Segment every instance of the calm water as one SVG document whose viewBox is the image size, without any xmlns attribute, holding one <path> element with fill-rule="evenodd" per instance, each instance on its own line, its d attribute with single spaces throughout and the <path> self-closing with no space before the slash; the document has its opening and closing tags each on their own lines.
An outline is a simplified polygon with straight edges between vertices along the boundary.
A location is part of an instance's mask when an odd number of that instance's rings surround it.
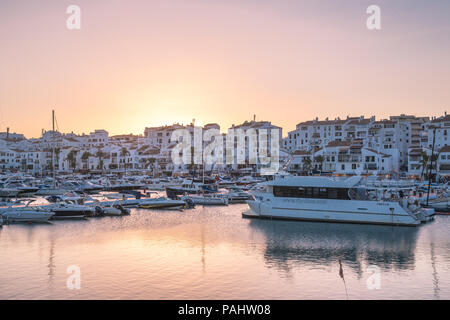
<svg viewBox="0 0 450 320">
<path fill-rule="evenodd" d="M 108 217 L 83 221 L 60 221 L 49 224 L 29 225 L 12 225 L 0 227 L 0 299 L 252 299 L 347 299 L 344 284 L 339 275 L 339 259 L 342 260 L 346 288 L 350 299 L 450 299 L 450 217 L 440 216 L 432 223 L 415 228 L 252 220 L 242 218 L 240 214 L 248 208 L 245 204 L 226 207 L 200 207 L 182 212 L 168 211 L 133 210 L 129 217 Z M 81 271 L 81 290 L 71 290 L 66 287 L 67 269 L 71 265 L 79 266 Z M 380 267 L 380 289 L 369 290 L 366 283 L 371 274 L 368 270 L 369 264 Z"/>
</svg>

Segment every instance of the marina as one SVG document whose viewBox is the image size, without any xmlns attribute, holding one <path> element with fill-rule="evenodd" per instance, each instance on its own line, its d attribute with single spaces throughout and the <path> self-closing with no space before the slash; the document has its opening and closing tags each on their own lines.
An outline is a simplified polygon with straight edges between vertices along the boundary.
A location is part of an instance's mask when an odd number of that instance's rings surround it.
<svg viewBox="0 0 450 320">
<path fill-rule="evenodd" d="M 449 216 L 437 216 L 435 220 L 419 228 L 251 219 L 243 219 L 241 214 L 249 208 L 245 203 L 231 206 L 198 206 L 190 210 L 163 210 L 131 209 L 131 215 L 120 217 L 106 217 L 98 219 L 55 221 L 43 224 L 9 224 L 0 229 L 0 237 L 2 257 L 0 261 L 0 298 L 5 299 L 347 299 L 340 274 L 338 260 L 342 260 L 349 299 L 449 299 L 450 295 Z M 81 268 L 81 290 L 70 290 L 66 288 L 67 268 L 73 264 Z M 368 290 L 366 282 L 372 274 L 369 266 L 380 267 L 381 289 Z"/>
<path fill-rule="evenodd" d="M 329 310 L 333 316 L 353 310 L 346 302 L 323 308 L 307 300 L 450 300 L 450 1 L 0 1 L 2 49 L 0 50 L 0 300 L 173 300 L 173 301 L 146 301 L 129 307 L 116 301 L 96 308 L 104 318 L 107 310 L 118 317 L 128 317 L 138 304 L 143 308 L 143 315 L 163 314 L 165 318 L 280 318 L 282 310 L 299 317 L 310 307 L 313 312 Z M 2 309 L 47 314 L 55 309 L 46 304 L 42 313 L 34 306 L 20 308 L 18 301 L 5 302 Z M 86 315 L 86 308 L 72 301 L 66 307 Z"/>
<path fill-rule="evenodd" d="M 144 176 L 121 176 L 123 189 L 105 186 L 94 191 L 80 190 L 79 185 L 91 185 L 95 179 L 85 176 L 69 176 L 70 185 L 61 176 L 56 179 L 65 185 L 64 193 L 40 197 L 37 190 L 32 198 L 8 198 L 0 209 L 2 257 L 0 264 L 0 299 L 296 299 L 344 299 L 346 295 L 339 274 L 339 260 L 343 262 L 349 298 L 366 299 L 445 299 L 450 297 L 449 256 L 448 250 L 450 217 L 437 215 L 433 208 L 423 209 L 418 199 L 424 183 L 411 181 L 377 180 L 360 177 L 341 178 L 292 176 L 283 174 L 269 180 L 258 178 L 249 185 L 246 177 L 247 192 L 237 178 L 227 180 L 226 187 L 220 187 L 219 179 L 210 177 L 196 186 L 198 193 L 192 192 L 169 198 L 164 191 L 149 191 L 141 187 L 152 178 Z M 74 291 L 66 288 L 66 268 L 73 264 L 82 269 L 82 289 Z M 373 267 L 380 272 L 383 290 L 368 290 L 366 282 Z M 186 189 L 186 179 L 167 178 L 169 192 L 178 186 Z M 431 188 L 431 198 L 439 199 L 438 194 L 447 192 L 446 185 L 436 185 Z"/>
</svg>

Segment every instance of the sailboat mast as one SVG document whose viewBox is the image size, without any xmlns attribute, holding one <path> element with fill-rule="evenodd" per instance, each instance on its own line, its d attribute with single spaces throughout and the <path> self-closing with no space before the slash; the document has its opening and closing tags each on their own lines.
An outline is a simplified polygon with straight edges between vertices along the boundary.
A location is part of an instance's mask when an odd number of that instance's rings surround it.
<svg viewBox="0 0 450 320">
<path fill-rule="evenodd" d="M 431 155 L 430 161 L 431 159 L 431 164 L 428 171 L 428 188 L 426 202 L 426 204 L 428 207 L 429 199 L 431 184 L 431 178 L 433 162 L 434 155 L 435 141 L 436 129 L 434 126 L 433 131 L 433 141 Z"/>
<path fill-rule="evenodd" d="M 204 156 L 203 147 L 202 150 L 202 182 L 204 185 L 205 181 L 205 169 Z"/>
<path fill-rule="evenodd" d="M 52 134 L 53 138 L 52 149 L 52 168 L 53 184 L 55 189 L 56 180 L 55 182 L 55 162 L 54 155 L 55 151 L 54 149 L 55 140 L 54 142 L 55 136 L 55 113 L 53 109 L 52 112 Z"/>
</svg>

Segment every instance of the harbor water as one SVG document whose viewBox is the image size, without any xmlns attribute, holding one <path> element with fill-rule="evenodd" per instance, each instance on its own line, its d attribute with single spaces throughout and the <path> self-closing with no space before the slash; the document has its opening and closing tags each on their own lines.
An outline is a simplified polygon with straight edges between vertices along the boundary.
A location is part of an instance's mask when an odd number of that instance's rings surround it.
<svg viewBox="0 0 450 320">
<path fill-rule="evenodd" d="M 220 207 L 197 207 L 188 211 L 132 209 L 130 216 L 94 218 L 80 221 L 55 221 L 44 224 L 11 224 L 0 227 L 0 299 L 348 299 L 450 299 L 450 216 L 437 216 L 435 221 L 419 227 L 402 227 L 244 219 L 241 214 L 249 208 L 245 203 Z M 68 285 L 74 265 L 79 271 L 79 290 Z M 342 278 L 340 274 L 340 259 L 342 263 Z"/>
</svg>

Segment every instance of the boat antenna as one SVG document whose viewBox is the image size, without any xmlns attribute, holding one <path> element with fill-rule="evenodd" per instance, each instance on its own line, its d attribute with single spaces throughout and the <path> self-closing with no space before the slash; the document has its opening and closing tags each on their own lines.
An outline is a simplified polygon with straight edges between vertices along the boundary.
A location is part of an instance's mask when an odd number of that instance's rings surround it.
<svg viewBox="0 0 450 320">
<path fill-rule="evenodd" d="M 429 201 L 429 197 L 431 186 L 431 172 L 432 170 L 434 153 L 435 141 L 436 127 L 434 127 L 433 130 L 433 140 L 431 156 L 431 164 L 428 170 L 428 187 L 426 204 L 428 207 Z"/>
</svg>

